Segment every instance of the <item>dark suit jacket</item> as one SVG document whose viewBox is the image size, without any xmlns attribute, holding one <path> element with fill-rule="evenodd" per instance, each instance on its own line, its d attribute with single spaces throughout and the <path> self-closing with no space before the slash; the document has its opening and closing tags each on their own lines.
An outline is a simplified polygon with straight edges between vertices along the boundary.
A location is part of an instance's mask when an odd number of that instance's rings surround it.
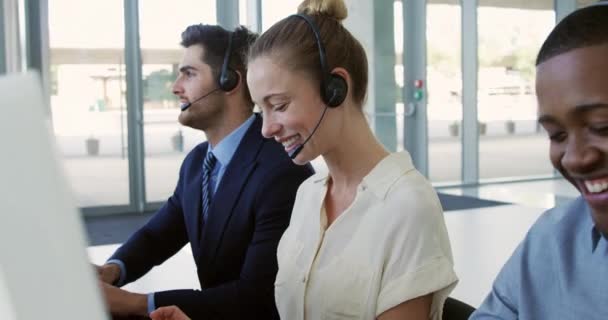
<svg viewBox="0 0 608 320">
<path fill-rule="evenodd" d="M 261 117 L 256 114 L 256 119 L 244 136 L 222 178 L 212 201 L 207 222 L 202 227 L 201 204 L 201 189 L 202 165 L 208 146 L 206 142 L 199 145 L 188 154 L 182 165 L 177 186 L 174 193 L 149 222 L 129 238 L 110 259 L 120 259 L 125 263 L 128 283 L 140 278 L 154 266 L 161 264 L 187 244 L 191 245 L 200 285 L 202 290 L 174 290 L 154 293 L 156 306 L 177 305 L 193 319 L 278 319 L 274 301 L 274 282 L 277 270 L 276 251 L 279 240 L 289 223 L 296 192 L 300 184 L 314 172 L 310 166 L 296 166 L 288 157 L 282 146 L 273 140 L 264 139 L 261 134 Z"/>
</svg>

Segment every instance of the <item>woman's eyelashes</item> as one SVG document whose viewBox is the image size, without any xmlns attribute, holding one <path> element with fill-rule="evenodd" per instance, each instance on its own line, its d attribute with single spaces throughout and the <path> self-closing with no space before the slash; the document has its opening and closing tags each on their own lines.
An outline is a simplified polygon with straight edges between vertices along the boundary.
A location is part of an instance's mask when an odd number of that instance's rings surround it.
<svg viewBox="0 0 608 320">
<path fill-rule="evenodd" d="M 278 112 L 284 111 L 287 107 L 288 104 L 286 103 L 280 103 L 282 104 L 278 104 L 273 107 L 273 111 Z"/>
</svg>

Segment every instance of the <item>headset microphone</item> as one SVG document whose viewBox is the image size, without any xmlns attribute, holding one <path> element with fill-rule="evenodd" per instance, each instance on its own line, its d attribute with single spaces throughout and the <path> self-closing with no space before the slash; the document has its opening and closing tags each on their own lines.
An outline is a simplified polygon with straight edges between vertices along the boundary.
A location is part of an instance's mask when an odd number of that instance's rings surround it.
<svg viewBox="0 0 608 320">
<path fill-rule="evenodd" d="M 306 143 L 309 141 L 316 131 L 321 123 L 328 108 L 327 104 L 321 116 L 318 121 L 315 127 L 311 133 L 305 140 L 305 141 L 287 155 L 293 160 L 303 149 Z"/>
<path fill-rule="evenodd" d="M 189 108 L 192 104 L 197 102 L 208 96 L 213 93 L 219 90 L 221 88 L 216 88 L 206 94 L 190 102 L 185 103 L 180 106 L 182 112 Z"/>
<path fill-rule="evenodd" d="M 320 124 L 328 108 L 334 108 L 340 106 L 346 98 L 348 91 L 348 86 L 346 81 L 340 74 L 331 73 L 328 65 L 324 46 L 321 40 L 320 32 L 313 19 L 309 16 L 305 14 L 296 14 L 289 17 L 292 17 L 304 20 L 306 24 L 308 24 L 313 33 L 319 54 L 319 60 L 321 68 L 321 75 L 320 96 L 325 104 L 325 108 L 316 126 L 306 140 L 287 155 L 293 160 L 302 151 L 305 145 L 310 139 L 316 131 Z"/>
</svg>

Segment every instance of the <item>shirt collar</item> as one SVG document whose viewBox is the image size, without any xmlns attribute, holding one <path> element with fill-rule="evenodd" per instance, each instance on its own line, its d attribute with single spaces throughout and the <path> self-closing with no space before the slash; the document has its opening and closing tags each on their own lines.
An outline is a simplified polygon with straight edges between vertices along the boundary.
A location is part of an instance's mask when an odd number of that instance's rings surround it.
<svg viewBox="0 0 608 320">
<path fill-rule="evenodd" d="M 228 165 L 241 141 L 243 137 L 255 119 L 255 115 L 252 115 L 243 123 L 236 129 L 234 130 L 217 144 L 214 148 L 209 143 L 208 147 L 208 152 L 213 152 L 213 154 L 217 160 L 223 167 Z"/>
<path fill-rule="evenodd" d="M 406 173 L 414 169 L 413 163 L 409 154 L 406 150 L 401 152 L 393 153 L 388 155 L 377 164 L 367 176 L 365 176 L 360 187 L 364 190 L 368 187 L 379 199 L 384 199 L 390 188 L 394 183 L 394 182 L 400 178 Z"/>
<path fill-rule="evenodd" d="M 325 185 L 327 185 L 329 178 L 329 174 L 327 173 L 317 173 L 312 178 L 313 183 L 322 183 Z"/>
<path fill-rule="evenodd" d="M 390 188 L 396 180 L 400 178 L 405 173 L 415 169 L 410 156 L 406 150 L 401 152 L 390 154 L 380 161 L 363 179 L 360 185 L 361 190 L 370 189 L 379 199 L 384 199 Z M 326 185 L 329 178 L 328 174 L 327 174 L 314 178 L 313 183 L 325 183 Z"/>
<path fill-rule="evenodd" d="M 584 228 L 589 231 L 591 243 L 590 244 L 592 254 L 597 248 L 600 241 L 607 241 L 603 237 L 601 233 L 596 227 L 592 217 L 591 210 L 586 201 L 583 200 L 583 210 Z"/>
<path fill-rule="evenodd" d="M 591 231 L 591 243 L 592 253 L 595 252 L 595 251 L 598 246 L 600 239 L 601 241 L 602 236 L 600 232 L 594 227 L 593 227 Z"/>
</svg>

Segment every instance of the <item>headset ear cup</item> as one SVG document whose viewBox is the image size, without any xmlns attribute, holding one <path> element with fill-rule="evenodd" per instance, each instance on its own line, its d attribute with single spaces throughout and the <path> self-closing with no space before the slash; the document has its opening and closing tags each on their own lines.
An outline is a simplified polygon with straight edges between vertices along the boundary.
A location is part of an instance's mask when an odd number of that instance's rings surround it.
<svg viewBox="0 0 608 320">
<path fill-rule="evenodd" d="M 226 92 L 230 91 L 237 87 L 239 79 L 239 77 L 238 73 L 233 70 L 229 69 L 225 70 L 220 76 L 219 81 L 219 85 L 220 89 Z"/>
<path fill-rule="evenodd" d="M 348 88 L 346 81 L 342 76 L 335 74 L 330 74 L 328 80 L 325 85 L 323 89 L 323 98 L 325 103 L 330 107 L 336 107 L 342 104 L 347 96 Z"/>
</svg>

